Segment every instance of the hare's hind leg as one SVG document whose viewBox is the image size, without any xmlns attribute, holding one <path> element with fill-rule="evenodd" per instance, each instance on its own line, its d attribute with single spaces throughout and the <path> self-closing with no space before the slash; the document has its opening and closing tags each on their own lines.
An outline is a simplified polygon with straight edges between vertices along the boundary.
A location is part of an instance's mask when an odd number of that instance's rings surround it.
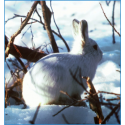
<svg viewBox="0 0 125 125">
<path fill-rule="evenodd" d="M 81 96 L 78 94 L 72 95 L 71 98 L 66 95 L 65 96 L 67 96 L 67 97 L 63 98 L 62 97 L 59 97 L 59 99 L 58 102 L 56 104 L 58 104 L 58 105 L 73 105 L 73 106 L 83 106 L 83 107 L 87 107 L 86 103 L 82 101 L 81 102 L 77 102 L 75 103 L 75 101 L 72 99 L 81 100 Z M 75 103 L 75 104 L 74 103 Z"/>
</svg>

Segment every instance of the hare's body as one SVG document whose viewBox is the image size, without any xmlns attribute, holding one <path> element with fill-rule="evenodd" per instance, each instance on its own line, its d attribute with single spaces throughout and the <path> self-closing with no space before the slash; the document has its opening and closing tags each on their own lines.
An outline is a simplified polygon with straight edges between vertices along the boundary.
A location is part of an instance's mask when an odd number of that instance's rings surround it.
<svg viewBox="0 0 125 125">
<path fill-rule="evenodd" d="M 91 40 L 93 39 L 88 38 L 86 44 L 81 48 L 83 49 L 77 48 L 81 50 L 74 52 L 75 49 L 68 53 L 63 53 L 51 54 L 39 60 L 27 73 L 24 78 L 23 83 L 23 97 L 27 105 L 32 106 L 37 106 L 39 103 L 44 104 L 67 104 L 68 97 L 60 92 L 60 90 L 66 92 L 71 96 L 77 99 L 80 99 L 80 95 L 82 94 L 84 90 L 83 89 L 74 79 L 71 74 L 71 72 L 73 73 L 78 80 L 80 80 L 80 77 L 79 70 L 76 72 L 78 68 L 81 70 L 81 75 L 84 76 L 89 76 L 91 80 L 93 79 L 95 74 L 98 63 L 101 59 L 102 57 L 102 53 L 95 41 Z M 83 83 L 86 88 L 88 86 L 83 78 Z M 80 41 L 81 46 L 83 45 L 82 41 L 81 43 Z M 95 46 L 97 47 L 92 47 Z"/>
</svg>

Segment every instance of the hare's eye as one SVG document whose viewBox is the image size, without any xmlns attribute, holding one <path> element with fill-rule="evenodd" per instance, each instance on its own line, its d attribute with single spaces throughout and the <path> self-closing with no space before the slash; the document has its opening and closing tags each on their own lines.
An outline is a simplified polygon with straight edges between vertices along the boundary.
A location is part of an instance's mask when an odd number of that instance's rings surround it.
<svg viewBox="0 0 125 125">
<path fill-rule="evenodd" d="M 97 45 L 94 45 L 93 47 L 96 51 L 97 49 Z"/>
</svg>

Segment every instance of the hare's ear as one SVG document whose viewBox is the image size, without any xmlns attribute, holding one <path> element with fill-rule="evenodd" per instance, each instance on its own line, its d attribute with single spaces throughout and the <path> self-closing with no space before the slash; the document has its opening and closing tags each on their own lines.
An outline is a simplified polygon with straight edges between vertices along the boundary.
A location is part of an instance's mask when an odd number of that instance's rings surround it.
<svg viewBox="0 0 125 125">
<path fill-rule="evenodd" d="M 73 33 L 73 35 L 76 40 L 79 36 L 80 34 L 80 32 L 79 21 L 75 19 L 72 21 Z"/>
<path fill-rule="evenodd" d="M 81 38 L 85 43 L 89 42 L 88 28 L 88 24 L 86 20 L 81 20 L 79 23 L 80 30 Z"/>
</svg>

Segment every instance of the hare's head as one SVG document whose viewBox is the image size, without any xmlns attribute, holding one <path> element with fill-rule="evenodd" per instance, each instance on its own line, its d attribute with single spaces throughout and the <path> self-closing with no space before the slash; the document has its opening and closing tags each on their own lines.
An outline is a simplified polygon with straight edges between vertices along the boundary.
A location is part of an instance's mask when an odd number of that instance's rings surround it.
<svg viewBox="0 0 125 125">
<path fill-rule="evenodd" d="M 82 20 L 79 22 L 78 20 L 74 19 L 72 22 L 73 31 L 73 35 L 75 39 L 75 41 L 71 52 L 73 53 L 80 54 L 87 54 L 89 57 L 89 54 L 91 58 L 91 56 L 95 56 L 93 57 L 96 58 L 97 62 L 101 60 L 102 56 L 102 52 L 99 47 L 95 41 L 89 38 L 88 29 L 88 24 L 86 20 Z"/>
</svg>

